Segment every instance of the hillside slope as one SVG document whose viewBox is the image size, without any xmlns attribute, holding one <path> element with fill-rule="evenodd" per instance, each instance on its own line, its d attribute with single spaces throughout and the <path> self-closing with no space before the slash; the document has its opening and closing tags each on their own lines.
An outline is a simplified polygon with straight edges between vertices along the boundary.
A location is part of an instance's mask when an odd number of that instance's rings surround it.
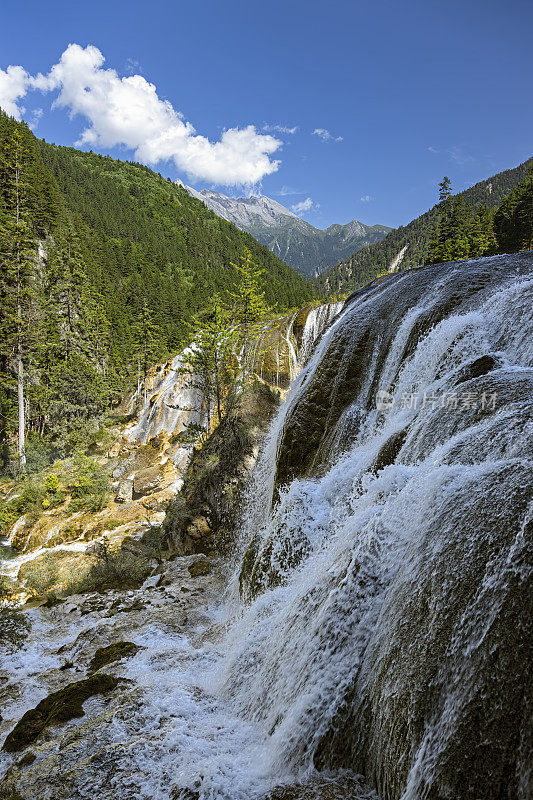
<svg viewBox="0 0 533 800">
<path fill-rule="evenodd" d="M 316 228 L 276 201 L 266 196 L 233 199 L 218 192 L 206 189 L 199 191 L 178 181 L 190 194 L 203 202 L 220 217 L 232 222 L 242 230 L 247 231 L 279 257 L 303 274 L 310 276 L 319 274 L 342 259 L 367 246 L 382 240 L 392 228 L 382 225 L 369 226 L 355 219 L 346 224 L 334 224 L 323 230 Z"/>
<path fill-rule="evenodd" d="M 381 272 L 388 270 L 407 269 L 420 266 L 426 263 L 431 236 L 437 221 L 438 213 L 435 206 L 408 224 L 392 231 L 380 242 L 357 252 L 314 280 L 315 285 L 319 291 L 327 295 L 336 292 L 349 292 L 355 290 L 374 278 Z M 456 195 L 461 197 L 475 209 L 483 205 L 493 209 L 498 207 L 504 199 L 524 178 L 530 159 L 519 166 L 497 174 Z"/>
<path fill-rule="evenodd" d="M 0 298 L 3 310 L 0 325 L 0 441 L 4 463 L 17 426 L 17 382 L 24 390 L 24 404 L 29 433 L 40 437 L 55 426 L 57 434 L 80 428 L 80 420 L 95 417 L 155 362 L 180 349 L 191 336 L 190 323 L 194 316 L 207 307 L 214 294 L 224 295 L 233 290 L 239 277 L 233 266 L 248 248 L 253 261 L 263 268 L 259 281 L 267 303 L 278 311 L 307 304 L 315 294 L 309 283 L 252 237 L 216 215 L 180 187 L 142 165 L 53 145 L 37 139 L 27 126 L 0 112 Z M 18 277 L 16 266 L 20 255 L 24 266 Z"/>
</svg>

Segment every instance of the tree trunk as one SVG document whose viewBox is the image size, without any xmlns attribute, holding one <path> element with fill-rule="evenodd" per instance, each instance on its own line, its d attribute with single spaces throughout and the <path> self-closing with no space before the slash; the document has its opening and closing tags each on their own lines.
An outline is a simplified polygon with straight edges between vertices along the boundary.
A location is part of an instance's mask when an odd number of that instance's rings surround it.
<svg viewBox="0 0 533 800">
<path fill-rule="evenodd" d="M 25 439 L 25 420 L 24 397 L 24 374 L 21 343 L 19 338 L 17 349 L 17 378 L 18 400 L 18 441 L 19 463 L 21 471 L 24 471 L 26 466 Z"/>
</svg>

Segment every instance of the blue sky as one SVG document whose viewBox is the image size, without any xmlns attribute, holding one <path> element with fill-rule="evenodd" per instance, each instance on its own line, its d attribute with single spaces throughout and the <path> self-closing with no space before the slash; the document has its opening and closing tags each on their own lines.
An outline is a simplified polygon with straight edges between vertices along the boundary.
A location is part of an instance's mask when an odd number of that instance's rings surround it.
<svg viewBox="0 0 533 800">
<path fill-rule="evenodd" d="M 298 0 L 227 0 L 127 2 L 92 0 L 91 4 L 28 1 L 22 6 L 12 3 L 3 7 L 0 46 L 0 104 L 32 124 L 37 135 L 60 144 L 81 146 L 120 157 L 145 161 L 166 176 L 179 177 L 197 187 L 211 186 L 234 196 L 257 189 L 290 207 L 302 208 L 301 216 L 319 227 L 356 218 L 370 224 L 403 225 L 435 203 L 437 182 L 447 173 L 457 191 L 533 155 L 532 50 L 533 3 L 528 0 L 385 0 L 370 2 L 332 0 L 328 3 Z"/>
</svg>

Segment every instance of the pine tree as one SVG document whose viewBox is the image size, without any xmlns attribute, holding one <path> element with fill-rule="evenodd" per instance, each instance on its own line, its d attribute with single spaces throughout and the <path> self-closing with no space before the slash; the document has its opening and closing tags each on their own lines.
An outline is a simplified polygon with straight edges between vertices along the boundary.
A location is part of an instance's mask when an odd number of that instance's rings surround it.
<svg viewBox="0 0 533 800">
<path fill-rule="evenodd" d="M 450 198 L 452 193 L 451 190 L 451 181 L 448 176 L 444 176 L 443 180 L 438 184 L 439 190 L 439 202 L 443 202 Z"/>
<path fill-rule="evenodd" d="M 512 252 L 533 249 L 533 162 L 528 168 L 525 178 L 508 196 L 501 204 L 494 218 L 494 227 L 500 252 Z"/>
<path fill-rule="evenodd" d="M 191 325 L 192 342 L 186 353 L 181 371 L 188 376 L 188 384 L 202 393 L 208 432 L 216 412 L 216 421 L 220 424 L 225 406 L 235 390 L 238 372 L 236 355 L 239 339 L 235 326 L 231 324 L 230 313 L 216 294 L 211 300 L 207 311 L 198 316 Z"/>
<path fill-rule="evenodd" d="M 235 291 L 230 293 L 230 305 L 234 323 L 237 327 L 237 333 L 240 345 L 240 355 L 242 381 L 245 385 L 253 368 L 253 356 L 254 344 L 262 332 L 262 324 L 268 316 L 270 311 L 263 292 L 260 287 L 260 277 L 265 271 L 253 262 L 251 253 L 246 247 L 239 263 L 230 265 L 237 271 L 237 283 Z"/>
<path fill-rule="evenodd" d="M 0 255 L 3 309 L 2 330 L 3 354 L 8 363 L 13 363 L 16 371 L 18 418 L 18 452 L 20 469 L 24 472 L 26 465 L 26 444 L 25 371 L 24 364 L 28 351 L 29 315 L 32 293 L 32 277 L 35 269 L 36 247 L 29 200 L 28 167 L 30 155 L 20 128 L 15 128 L 5 141 L 0 156 L 0 173 L 2 200 L 2 211 L 0 221 Z"/>
<path fill-rule="evenodd" d="M 144 383 L 144 398 L 146 403 L 147 393 L 147 378 L 150 367 L 157 362 L 163 353 L 161 344 L 162 334 L 160 326 L 154 320 L 154 314 L 145 299 L 138 314 L 138 318 L 134 328 L 134 335 L 135 341 L 133 354 L 132 355 L 138 366 L 138 387 L 141 382 L 141 376 Z"/>
</svg>

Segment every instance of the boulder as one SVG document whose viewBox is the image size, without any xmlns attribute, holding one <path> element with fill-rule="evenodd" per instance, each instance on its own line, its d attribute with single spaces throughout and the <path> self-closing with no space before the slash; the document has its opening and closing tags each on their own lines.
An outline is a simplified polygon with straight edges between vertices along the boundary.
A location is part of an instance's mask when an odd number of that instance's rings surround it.
<svg viewBox="0 0 533 800">
<path fill-rule="evenodd" d="M 35 708 L 26 712 L 5 740 L 2 750 L 9 752 L 16 752 L 24 749 L 38 738 L 41 733 L 48 727 L 84 715 L 83 703 L 92 696 L 114 690 L 118 684 L 118 679 L 114 676 L 103 674 L 98 674 L 84 680 L 72 683 L 42 699 Z"/>
<path fill-rule="evenodd" d="M 108 646 L 97 649 L 94 656 L 91 661 L 88 668 L 90 672 L 94 672 L 109 664 L 134 655 L 141 648 L 132 642 L 124 641 L 119 641 Z"/>
<path fill-rule="evenodd" d="M 136 472 L 133 483 L 133 492 L 136 497 L 145 496 L 164 489 L 174 480 L 175 474 L 175 470 L 171 462 L 168 462 L 163 465 L 158 465 L 146 468 Z"/>
<path fill-rule="evenodd" d="M 133 494 L 134 482 L 132 479 L 125 479 L 120 482 L 115 498 L 116 503 L 127 503 L 131 502 L 133 498 Z"/>
</svg>

